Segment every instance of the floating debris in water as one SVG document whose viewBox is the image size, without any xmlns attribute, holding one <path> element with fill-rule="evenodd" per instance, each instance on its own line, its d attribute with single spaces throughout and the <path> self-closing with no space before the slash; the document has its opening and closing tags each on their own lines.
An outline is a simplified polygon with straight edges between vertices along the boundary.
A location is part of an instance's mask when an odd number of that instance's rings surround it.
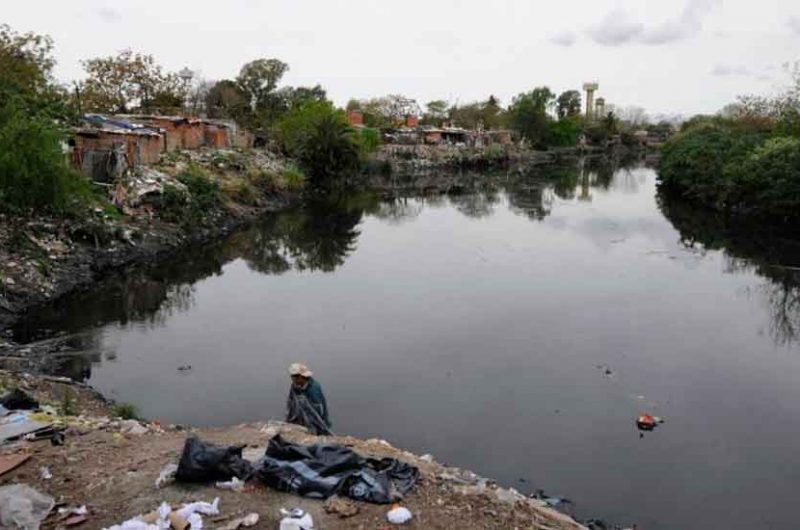
<svg viewBox="0 0 800 530">
<path fill-rule="evenodd" d="M 641 431 L 652 431 L 658 426 L 665 422 L 662 418 L 648 414 L 644 413 L 639 416 L 636 421 L 637 428 Z"/>
</svg>

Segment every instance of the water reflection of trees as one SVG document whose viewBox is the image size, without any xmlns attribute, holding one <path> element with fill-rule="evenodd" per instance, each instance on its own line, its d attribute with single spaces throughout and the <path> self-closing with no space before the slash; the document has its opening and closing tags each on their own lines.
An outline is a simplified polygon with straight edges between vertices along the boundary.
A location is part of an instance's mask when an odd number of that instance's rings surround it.
<svg viewBox="0 0 800 530">
<path fill-rule="evenodd" d="M 771 335 L 776 344 L 787 345 L 800 340 L 800 266 L 800 239 L 797 233 L 788 233 L 785 228 L 755 226 L 746 222 L 728 219 L 717 213 L 704 210 L 660 192 L 658 199 L 660 209 L 680 233 L 682 245 L 698 251 L 719 250 L 724 251 L 726 270 L 732 272 L 753 272 L 767 280 L 757 290 L 769 314 Z"/>
<path fill-rule="evenodd" d="M 359 232 L 357 228 L 364 214 L 364 205 L 348 203 L 342 199 L 332 200 L 313 201 L 305 208 L 272 215 L 259 222 L 255 227 L 232 238 L 230 243 L 253 270 L 267 274 L 281 274 L 290 270 L 331 272 L 344 263 L 348 256 L 355 250 Z"/>
<path fill-rule="evenodd" d="M 457 210 L 468 217 L 476 219 L 491 216 L 494 212 L 495 207 L 500 201 L 500 192 L 498 187 L 489 182 L 475 190 L 458 190 L 458 192 L 449 194 L 448 197 L 450 204 Z"/>
</svg>

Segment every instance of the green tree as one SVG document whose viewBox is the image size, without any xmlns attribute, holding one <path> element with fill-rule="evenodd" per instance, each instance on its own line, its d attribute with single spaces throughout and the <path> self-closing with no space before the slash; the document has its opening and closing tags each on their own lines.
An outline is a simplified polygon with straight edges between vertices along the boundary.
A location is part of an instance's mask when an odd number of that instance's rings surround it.
<svg viewBox="0 0 800 530">
<path fill-rule="evenodd" d="M 218 81 L 210 88 L 206 97 L 206 108 L 209 116 L 213 118 L 230 118 L 239 121 L 246 115 L 251 113 L 251 109 L 247 99 L 247 95 L 239 86 L 236 82 L 227 79 Z"/>
<path fill-rule="evenodd" d="M 542 148 L 548 145 L 548 136 L 551 119 L 548 115 L 548 110 L 552 107 L 555 97 L 548 87 L 538 87 L 529 92 L 520 94 L 514 98 L 509 109 L 509 120 L 511 127 L 537 148 Z"/>
<path fill-rule="evenodd" d="M 82 61 L 88 77 L 79 88 L 81 94 L 80 99 L 81 107 L 87 110 L 109 113 L 126 113 L 137 107 L 145 111 L 149 111 L 154 108 L 156 102 L 173 104 L 182 101 L 183 95 L 179 79 L 175 74 L 165 73 L 160 65 L 156 63 L 152 55 L 139 54 L 127 49 L 114 56 L 100 57 Z"/>
<path fill-rule="evenodd" d="M 423 115 L 423 123 L 430 125 L 441 126 L 445 119 L 447 119 L 449 105 L 445 100 L 434 100 L 426 103 L 426 111 Z"/>
<path fill-rule="evenodd" d="M 9 101 L 12 97 L 17 98 L 15 105 L 22 105 L 31 113 L 45 112 L 55 118 L 65 118 L 68 113 L 66 102 L 65 91 L 53 81 L 52 72 L 55 62 L 52 55 L 53 43 L 51 37 L 30 33 L 19 33 L 11 29 L 8 25 L 0 24 L 0 105 L 5 101 Z"/>
<path fill-rule="evenodd" d="M 555 146 L 575 146 L 582 131 L 582 123 L 578 116 L 572 117 L 550 122 L 548 136 L 548 144 Z"/>
<path fill-rule="evenodd" d="M 304 171 L 309 175 L 309 181 L 314 188 L 325 189 L 345 181 L 357 172 L 361 163 L 361 144 L 357 133 L 348 125 L 344 111 L 335 109 L 330 102 L 309 101 L 287 112 L 277 123 L 277 136 L 284 150 L 299 162 Z"/>
<path fill-rule="evenodd" d="M 260 107 L 265 107 L 269 105 L 269 97 L 275 90 L 282 77 L 289 69 L 289 65 L 277 59 L 272 58 L 254 60 L 242 66 L 236 81 L 245 94 L 252 109 L 255 110 Z"/>
<path fill-rule="evenodd" d="M 557 114 L 559 119 L 578 116 L 581 114 L 581 94 L 576 90 L 567 90 L 560 94 L 557 99 Z"/>
<path fill-rule="evenodd" d="M 66 134 L 54 119 L 65 109 L 59 88 L 53 82 L 51 74 L 55 62 L 52 56 L 52 43 L 50 38 L 30 33 L 20 34 L 5 26 L 0 26 L 0 136 L 0 210 L 19 213 L 34 209 L 64 212 L 82 204 L 89 196 L 89 183 L 67 166 L 61 146 Z"/>
</svg>

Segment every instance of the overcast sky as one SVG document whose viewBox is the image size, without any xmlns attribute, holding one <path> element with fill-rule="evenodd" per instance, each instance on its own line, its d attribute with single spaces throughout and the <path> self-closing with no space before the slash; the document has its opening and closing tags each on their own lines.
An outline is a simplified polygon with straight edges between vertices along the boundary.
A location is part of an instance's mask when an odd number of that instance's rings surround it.
<svg viewBox="0 0 800 530">
<path fill-rule="evenodd" d="M 770 93 L 789 80 L 781 64 L 800 59 L 800 0 L 596 0 L 590 1 L 486 0 L 284 0 L 132 0 L 47 0 L 4 1 L 0 20 L 18 30 L 46 33 L 54 37 L 58 62 L 57 75 L 63 82 L 82 77 L 81 59 L 114 53 L 125 48 L 152 54 L 171 71 L 187 66 L 211 80 L 235 76 L 243 63 L 259 57 L 276 57 L 291 65 L 284 84 L 303 85 L 321 83 L 339 105 L 350 99 L 400 92 L 422 103 L 436 98 L 464 102 L 496 95 L 506 104 L 517 93 L 545 84 L 555 91 L 581 87 L 584 81 L 597 80 L 607 101 L 621 106 L 638 105 L 653 113 L 715 112 L 740 93 Z"/>
</svg>

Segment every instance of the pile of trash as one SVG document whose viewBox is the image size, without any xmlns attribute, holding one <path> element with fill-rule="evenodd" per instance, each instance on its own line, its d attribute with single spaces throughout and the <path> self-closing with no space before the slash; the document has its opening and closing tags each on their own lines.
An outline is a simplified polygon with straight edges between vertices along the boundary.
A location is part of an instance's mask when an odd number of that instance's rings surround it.
<svg viewBox="0 0 800 530">
<path fill-rule="evenodd" d="M 177 179 L 167 174 L 146 166 L 139 166 L 128 174 L 127 178 L 120 180 L 113 192 L 112 202 L 119 207 L 137 207 L 152 197 L 162 195 L 166 186 L 170 186 L 179 192 L 186 193 L 187 189 L 185 185 Z"/>
<path fill-rule="evenodd" d="M 269 440 L 265 455 L 254 463 L 242 457 L 243 446 L 220 447 L 204 442 L 192 435 L 187 438 L 179 463 L 165 468 L 155 483 L 158 487 L 163 486 L 174 472 L 174 479 L 180 482 L 217 482 L 218 486 L 229 489 L 242 488 L 244 483 L 254 479 L 271 488 L 315 499 L 327 499 L 335 495 L 346 497 L 354 500 L 380 504 L 388 504 L 398 501 L 415 485 L 419 478 L 419 472 L 416 467 L 392 458 L 375 459 L 363 457 L 342 444 L 317 444 L 305 446 L 286 441 L 278 434 Z"/>
</svg>

